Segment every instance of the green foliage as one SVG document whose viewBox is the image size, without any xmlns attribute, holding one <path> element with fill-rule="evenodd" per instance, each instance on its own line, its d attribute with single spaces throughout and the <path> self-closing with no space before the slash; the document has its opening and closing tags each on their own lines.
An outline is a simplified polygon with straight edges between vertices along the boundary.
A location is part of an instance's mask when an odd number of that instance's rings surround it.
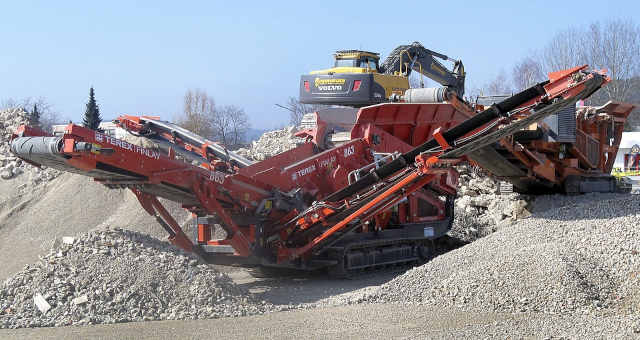
<svg viewBox="0 0 640 340">
<path fill-rule="evenodd" d="M 32 126 L 40 126 L 40 113 L 36 104 L 34 102 L 33 109 L 29 114 L 28 119 L 29 117 L 29 125 Z"/>
<path fill-rule="evenodd" d="M 90 87 L 89 100 L 86 105 L 86 109 L 85 114 L 83 120 L 83 125 L 88 128 L 95 130 L 97 130 L 101 121 L 101 117 L 100 115 L 99 108 L 96 102 L 94 92 L 94 87 Z"/>
</svg>

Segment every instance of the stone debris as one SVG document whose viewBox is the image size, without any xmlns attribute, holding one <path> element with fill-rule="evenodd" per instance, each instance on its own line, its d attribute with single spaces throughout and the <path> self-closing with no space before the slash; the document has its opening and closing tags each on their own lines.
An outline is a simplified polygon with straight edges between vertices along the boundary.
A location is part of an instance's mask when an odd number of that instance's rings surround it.
<svg viewBox="0 0 640 340">
<path fill-rule="evenodd" d="M 215 318 L 256 314 L 275 309 L 271 304 L 254 300 L 247 291 L 233 283 L 228 276 L 205 264 L 201 264 L 197 258 L 174 247 L 144 234 L 118 229 L 87 233 L 77 237 L 73 244 L 61 243 L 58 249 L 53 249 L 36 264 L 28 265 L 21 271 L 6 280 L 0 288 L 0 328 L 12 328 L 95 324 L 151 320 Z"/>
<path fill-rule="evenodd" d="M 40 312 L 44 314 L 49 310 L 50 310 L 51 306 L 50 305 L 46 300 L 40 293 L 36 293 L 33 298 L 34 303 Z"/>
<path fill-rule="evenodd" d="M 124 133 L 123 136 L 119 137 L 120 139 L 130 143 L 134 145 L 140 146 L 148 149 L 155 150 L 160 150 L 160 148 L 159 144 L 153 141 L 152 139 L 140 136 L 133 135 L 132 133 Z"/>
<path fill-rule="evenodd" d="M 63 244 L 72 245 L 74 243 L 75 239 L 74 237 L 62 237 L 62 242 Z"/>
<path fill-rule="evenodd" d="M 530 218 L 521 220 L 484 238 L 440 256 L 421 266 L 413 269 L 381 286 L 349 294 L 339 299 L 342 303 L 357 302 L 389 302 L 414 303 L 445 307 L 455 307 L 473 311 L 478 310 L 516 313 L 527 312 L 538 312 L 555 314 L 600 315 L 607 313 L 630 315 L 640 312 L 640 291 L 637 280 L 640 269 L 640 240 L 637 225 L 640 208 L 637 198 L 632 195 L 610 194 L 589 194 L 581 196 L 558 198 L 550 195 L 549 209 L 535 214 Z"/>
<path fill-rule="evenodd" d="M 297 132 L 296 127 L 290 126 L 283 129 L 271 131 L 264 133 L 257 141 L 253 141 L 250 148 L 241 148 L 234 151 L 236 153 L 246 158 L 258 161 L 261 161 L 294 148 L 298 145 L 304 142 L 304 140 L 293 135 Z"/>
<path fill-rule="evenodd" d="M 482 171 L 466 166 L 460 166 L 456 168 L 459 173 L 458 197 L 455 202 L 454 223 L 450 235 L 467 242 L 486 236 L 507 225 L 519 219 L 529 217 L 530 213 L 527 208 L 530 197 L 515 193 L 499 194 L 500 182 Z"/>
<path fill-rule="evenodd" d="M 27 176 L 28 180 L 27 182 L 33 186 L 48 182 L 57 177 L 60 173 L 59 171 L 45 167 L 37 168 L 25 163 L 10 152 L 9 141 L 11 134 L 15 132 L 19 125 L 28 124 L 28 113 L 22 108 L 9 108 L 11 109 L 0 110 L 0 178 L 3 180 L 9 180 L 18 177 Z M 25 186 L 24 190 L 29 189 Z"/>
<path fill-rule="evenodd" d="M 86 294 L 81 296 L 80 296 L 73 299 L 72 302 L 74 305 L 78 305 L 83 304 L 87 302 L 88 302 L 88 298 Z"/>
</svg>

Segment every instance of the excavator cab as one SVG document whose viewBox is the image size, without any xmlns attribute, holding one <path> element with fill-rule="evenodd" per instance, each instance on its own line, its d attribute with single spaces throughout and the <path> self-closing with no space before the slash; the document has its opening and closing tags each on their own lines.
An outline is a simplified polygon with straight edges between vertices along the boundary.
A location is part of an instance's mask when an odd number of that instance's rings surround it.
<svg viewBox="0 0 640 340">
<path fill-rule="evenodd" d="M 334 67 L 327 69 L 313 71 L 301 77 L 300 92 L 300 99 L 302 103 L 333 105 L 341 105 L 359 107 L 385 102 L 395 89 L 408 89 L 408 80 L 404 77 L 393 75 L 381 75 L 379 64 L 380 58 L 378 53 L 358 50 L 339 50 L 334 55 Z"/>
<path fill-rule="evenodd" d="M 313 71 L 306 75 L 301 76 L 300 85 L 300 102 L 307 104 L 317 104 L 361 107 L 395 100 L 402 97 L 418 98 L 405 93 L 409 88 L 409 76 L 413 70 L 440 84 L 442 88 L 433 88 L 424 90 L 428 95 L 419 98 L 438 98 L 443 97 L 431 95 L 443 92 L 451 92 L 461 98 L 464 93 L 464 84 L 465 74 L 462 62 L 425 48 L 418 41 L 408 45 L 401 45 L 392 50 L 382 64 L 378 53 L 359 50 L 339 50 L 334 55 L 334 67 L 328 69 Z M 441 61 L 446 61 L 454 63 L 452 69 L 447 68 Z"/>
<path fill-rule="evenodd" d="M 352 51 L 337 51 L 334 55 L 335 62 L 334 64 L 334 68 L 345 68 L 343 67 L 365 69 L 369 72 L 378 72 L 379 56 L 377 53 L 362 51 L 350 50 Z M 321 70 L 316 72 L 322 72 Z"/>
<path fill-rule="evenodd" d="M 379 55 L 376 53 L 366 51 L 352 50 L 347 50 L 345 51 L 337 51 L 334 55 L 334 67 L 332 68 L 314 71 L 310 72 L 310 74 L 325 74 L 348 73 L 379 73 Z"/>
</svg>

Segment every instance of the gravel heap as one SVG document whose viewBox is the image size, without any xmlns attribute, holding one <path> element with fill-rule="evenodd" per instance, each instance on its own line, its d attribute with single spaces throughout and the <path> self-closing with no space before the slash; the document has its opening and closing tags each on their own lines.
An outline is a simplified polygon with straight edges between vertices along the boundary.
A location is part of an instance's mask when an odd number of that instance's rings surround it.
<svg viewBox="0 0 640 340">
<path fill-rule="evenodd" d="M 458 196 L 455 203 L 454 222 L 450 235 L 465 241 L 472 241 L 490 234 L 494 232 L 499 228 L 516 220 L 530 216 L 527 209 L 529 197 L 515 193 L 503 194 L 498 193 L 499 182 L 485 172 L 466 166 L 456 167 L 460 175 L 458 189 Z"/>
<path fill-rule="evenodd" d="M 258 161 L 264 160 L 271 157 L 294 148 L 303 141 L 302 139 L 294 136 L 297 130 L 294 126 L 290 126 L 283 129 L 271 131 L 264 133 L 257 141 L 253 141 L 250 148 L 241 148 L 234 151 L 236 153 L 246 158 Z"/>
<path fill-rule="evenodd" d="M 263 312 L 273 308 L 266 303 L 254 301 L 246 291 L 235 285 L 227 275 L 219 272 L 208 265 L 202 264 L 194 257 L 168 244 L 141 233 L 116 229 L 84 234 L 77 238 L 66 237 L 47 255 L 34 265 L 29 265 L 6 281 L 0 289 L 0 328 L 11 328 L 92 324 L 150 320 L 215 318 L 220 317 L 249 315 Z"/>
<path fill-rule="evenodd" d="M 59 175 L 59 171 L 52 169 L 45 168 L 39 169 L 23 162 L 12 154 L 11 154 L 8 142 L 11 136 L 21 124 L 28 124 L 28 114 L 23 108 L 12 108 L 0 111 L 0 180 L 9 180 L 21 176 L 27 176 L 30 184 L 35 185 L 48 182 Z"/>
<path fill-rule="evenodd" d="M 633 195 L 610 194 L 604 195 L 590 194 L 575 198 L 568 197 L 550 203 L 563 205 L 537 214 L 532 218 L 525 219 L 486 237 L 436 258 L 422 266 L 413 269 L 382 286 L 357 292 L 343 298 L 350 302 L 408 302 L 447 307 L 456 306 L 463 309 L 508 312 L 531 312 L 592 314 L 597 313 L 634 314 L 640 312 L 640 289 L 637 284 L 640 267 L 640 230 L 636 227 L 640 216 L 640 201 Z"/>
</svg>

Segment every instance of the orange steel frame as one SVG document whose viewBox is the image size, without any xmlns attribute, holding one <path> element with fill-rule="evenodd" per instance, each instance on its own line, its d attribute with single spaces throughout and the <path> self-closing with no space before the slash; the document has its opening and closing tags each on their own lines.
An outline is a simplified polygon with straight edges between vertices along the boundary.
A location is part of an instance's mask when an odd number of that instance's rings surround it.
<svg viewBox="0 0 640 340">
<path fill-rule="evenodd" d="M 453 147 L 443 136 L 443 131 L 454 125 L 453 121 L 463 120 L 468 113 L 461 113 L 450 105 L 433 104 L 389 104 L 363 108 L 359 113 L 359 119 L 352 132 L 352 141 L 332 149 L 319 152 L 309 143 L 261 163 L 239 169 L 218 160 L 208 153 L 206 146 L 194 146 L 165 133 L 165 138 L 179 147 L 192 150 L 211 162 L 197 167 L 177 158 L 170 149 L 167 155 L 106 136 L 98 132 L 71 124 L 64 131 L 62 152 L 71 166 L 88 171 L 94 170 L 103 165 L 133 173 L 140 177 L 126 180 L 98 176 L 96 180 L 108 185 L 124 185 L 131 189 L 147 212 L 157 218 L 169 232 L 172 243 L 188 251 L 197 249 L 159 201 L 155 195 L 147 191 L 147 186 L 167 186 L 185 194 L 182 206 L 198 216 L 217 215 L 227 230 L 229 236 L 223 240 L 211 240 L 211 227 L 200 223 L 196 242 L 207 245 L 230 245 L 239 257 L 252 257 L 259 226 L 255 223 L 237 224 L 234 215 L 253 211 L 262 202 L 273 200 L 272 194 L 277 191 L 285 192 L 301 187 L 315 202 L 347 185 L 346 174 L 374 162 L 371 152 L 407 151 L 413 146 L 433 137 L 440 146 L 440 151 L 421 154 L 410 164 L 393 176 L 350 198 L 339 202 L 326 202 L 321 206 L 301 211 L 294 208 L 288 211 L 271 209 L 262 217 L 275 227 L 274 234 L 286 241 L 287 237 L 312 226 L 323 225 L 324 230 L 301 245 L 290 247 L 279 241 L 275 249 L 278 264 L 311 257 L 314 249 L 358 220 L 388 222 L 387 212 L 397 204 L 400 219 L 407 221 L 419 221 L 444 218 L 443 208 L 431 190 L 440 195 L 455 195 L 458 175 L 449 167 L 462 159 L 443 160 L 438 157 Z M 584 91 L 584 84 L 571 77 L 586 67 L 550 74 L 550 82 L 544 86 L 546 93 L 521 105 L 523 111 L 518 115 L 523 117 L 530 113 L 528 106 L 555 98 L 570 98 Z M 438 213 L 432 216 L 414 216 L 418 208 L 415 199 L 422 199 L 433 204 Z M 118 119 L 119 124 L 131 130 L 141 129 L 140 120 L 132 116 L 123 116 Z M 529 150 L 519 150 L 512 149 L 531 165 L 538 155 Z M 417 129 L 401 122 L 426 121 L 420 116 L 434 119 L 420 128 L 422 132 L 416 137 Z M 77 142 L 90 143 L 98 147 L 96 151 L 76 150 Z M 339 213 L 352 208 L 356 210 L 332 224 L 327 222 Z M 383 110 L 395 110 L 396 127 L 382 114 Z M 550 166 L 545 162 L 536 160 L 539 166 Z M 28 128 L 23 128 L 22 135 L 29 135 Z"/>
</svg>

